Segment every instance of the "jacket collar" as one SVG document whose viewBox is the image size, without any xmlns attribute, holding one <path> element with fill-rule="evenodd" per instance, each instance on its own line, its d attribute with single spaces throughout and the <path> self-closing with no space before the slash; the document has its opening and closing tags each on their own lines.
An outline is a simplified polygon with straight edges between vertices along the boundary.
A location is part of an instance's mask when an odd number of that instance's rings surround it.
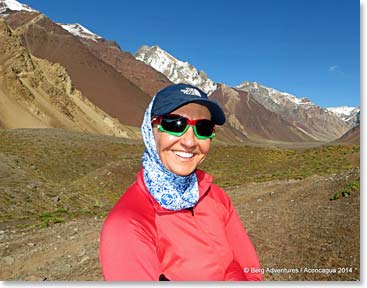
<svg viewBox="0 0 367 288">
<path fill-rule="evenodd" d="M 161 206 L 154 198 L 147 189 L 145 184 L 144 181 L 143 173 L 143 169 L 142 167 L 138 173 L 136 181 L 139 186 L 144 193 L 148 196 L 153 206 L 157 212 L 163 212 L 170 213 L 179 212 L 177 211 L 169 210 Z M 213 179 L 213 177 L 209 174 L 201 170 L 197 169 L 195 173 L 196 173 L 198 181 L 199 195 L 199 200 L 197 201 L 200 201 L 209 189 L 212 183 Z"/>
</svg>

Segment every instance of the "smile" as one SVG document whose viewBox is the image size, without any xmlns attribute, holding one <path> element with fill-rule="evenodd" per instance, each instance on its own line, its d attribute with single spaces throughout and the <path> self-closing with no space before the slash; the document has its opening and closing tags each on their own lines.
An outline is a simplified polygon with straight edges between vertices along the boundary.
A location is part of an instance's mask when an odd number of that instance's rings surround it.
<svg viewBox="0 0 367 288">
<path fill-rule="evenodd" d="M 182 158 L 188 159 L 193 157 L 195 155 L 192 153 L 181 151 L 173 151 L 175 154 L 176 155 Z"/>
</svg>

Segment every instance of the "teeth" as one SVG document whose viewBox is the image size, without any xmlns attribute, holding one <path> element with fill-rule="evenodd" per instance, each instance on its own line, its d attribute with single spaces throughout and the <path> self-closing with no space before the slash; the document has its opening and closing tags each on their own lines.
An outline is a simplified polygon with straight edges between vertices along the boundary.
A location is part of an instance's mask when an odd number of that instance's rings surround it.
<svg viewBox="0 0 367 288">
<path fill-rule="evenodd" d="M 190 158 L 194 156 L 194 155 L 195 154 L 181 151 L 174 151 L 175 154 L 180 157 L 186 158 Z"/>
</svg>

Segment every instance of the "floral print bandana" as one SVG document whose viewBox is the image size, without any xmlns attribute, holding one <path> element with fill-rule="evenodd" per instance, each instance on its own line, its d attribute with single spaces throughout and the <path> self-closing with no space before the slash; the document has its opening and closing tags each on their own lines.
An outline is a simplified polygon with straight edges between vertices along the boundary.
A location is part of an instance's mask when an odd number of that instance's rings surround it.
<svg viewBox="0 0 367 288">
<path fill-rule="evenodd" d="M 151 122 L 151 111 L 155 97 L 154 96 L 145 113 L 141 129 L 144 142 L 146 148 L 142 158 L 144 181 L 147 188 L 150 193 L 161 206 L 169 210 L 180 210 L 189 208 L 195 206 L 199 198 L 198 183 L 196 173 L 194 172 L 187 176 L 180 176 L 170 171 L 164 166 L 159 157 L 153 133 Z"/>
</svg>

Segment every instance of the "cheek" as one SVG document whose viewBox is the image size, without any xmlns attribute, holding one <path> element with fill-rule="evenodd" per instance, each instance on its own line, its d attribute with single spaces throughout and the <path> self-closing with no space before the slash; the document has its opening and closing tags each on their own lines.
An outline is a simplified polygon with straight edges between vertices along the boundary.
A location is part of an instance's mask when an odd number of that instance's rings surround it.
<svg viewBox="0 0 367 288">
<path fill-rule="evenodd" d="M 154 126 L 153 128 L 153 135 L 155 142 L 157 150 L 158 150 L 159 142 L 159 136 L 157 132 L 157 130 Z"/>
<path fill-rule="evenodd" d="M 160 157 L 161 157 L 161 153 L 163 152 L 167 149 L 174 144 L 175 141 L 177 141 L 177 137 L 170 135 L 166 133 L 162 133 L 157 130 L 157 128 L 154 128 L 153 131 L 157 151 Z"/>
<path fill-rule="evenodd" d="M 156 149 L 160 158 L 161 158 L 162 142 L 162 138 L 161 136 L 158 132 L 156 128 L 153 128 L 153 133 L 156 146 Z"/>
<path fill-rule="evenodd" d="M 200 143 L 200 153 L 202 154 L 202 158 L 201 162 L 205 159 L 208 154 L 210 150 L 211 142 L 211 140 L 207 139 L 209 140 L 206 140 L 202 143 Z"/>
</svg>

